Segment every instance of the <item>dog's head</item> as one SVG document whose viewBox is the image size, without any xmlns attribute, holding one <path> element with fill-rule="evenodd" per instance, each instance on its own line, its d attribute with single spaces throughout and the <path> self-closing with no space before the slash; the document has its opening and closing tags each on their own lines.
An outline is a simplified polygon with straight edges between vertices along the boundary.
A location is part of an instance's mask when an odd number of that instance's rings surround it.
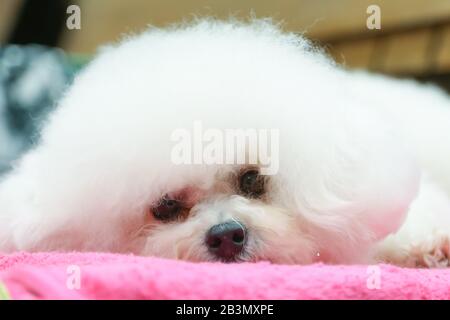
<svg viewBox="0 0 450 320">
<path fill-rule="evenodd" d="M 398 228 L 417 189 L 418 170 L 385 121 L 369 108 L 370 98 L 362 102 L 351 98 L 351 79 L 319 53 L 314 51 L 304 39 L 291 34 L 284 34 L 270 23 L 258 21 L 250 25 L 204 21 L 192 26 L 166 31 L 153 31 L 130 40 L 102 54 L 78 77 L 44 130 L 41 144 L 26 156 L 3 186 L 3 201 L 10 204 L 3 207 L 14 214 L 12 243 L 22 249 L 64 249 L 130 251 L 141 254 L 200 261 L 247 261 L 266 260 L 283 263 L 306 263 L 319 259 L 334 262 L 349 262 L 362 259 L 370 244 Z M 246 159 L 238 163 L 205 160 L 204 154 L 227 152 L 227 141 L 212 152 L 207 143 L 222 137 L 220 133 L 232 128 L 250 130 L 276 130 L 278 144 L 271 144 L 271 157 L 263 159 L 250 144 L 236 150 L 236 158 Z M 220 134 L 191 135 L 192 161 L 174 161 L 174 132 L 180 129 L 191 130 L 196 121 Z M 267 172 L 268 164 L 274 170 Z"/>
</svg>

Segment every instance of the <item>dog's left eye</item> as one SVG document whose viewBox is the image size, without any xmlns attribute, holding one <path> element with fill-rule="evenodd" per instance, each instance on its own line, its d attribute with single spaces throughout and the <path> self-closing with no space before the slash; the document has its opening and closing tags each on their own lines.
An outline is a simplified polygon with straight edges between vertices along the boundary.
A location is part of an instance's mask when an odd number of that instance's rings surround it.
<svg viewBox="0 0 450 320">
<path fill-rule="evenodd" d="M 177 200 L 165 198 L 161 199 L 158 205 L 152 208 L 152 212 L 154 216 L 157 220 L 163 221 L 165 222 L 175 220 L 182 214 L 184 208 L 181 202 Z"/>
<path fill-rule="evenodd" d="M 258 170 L 252 169 L 243 173 L 239 178 L 239 188 L 241 193 L 248 197 L 253 198 L 257 198 L 261 197 L 264 193 L 265 189 L 264 182 L 264 177 L 260 175 Z"/>
</svg>

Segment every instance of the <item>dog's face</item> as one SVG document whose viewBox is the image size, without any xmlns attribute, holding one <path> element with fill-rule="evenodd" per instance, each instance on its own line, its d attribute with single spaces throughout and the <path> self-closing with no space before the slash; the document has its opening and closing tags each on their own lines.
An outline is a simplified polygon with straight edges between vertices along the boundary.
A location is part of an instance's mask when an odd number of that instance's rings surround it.
<svg viewBox="0 0 450 320">
<path fill-rule="evenodd" d="M 144 254 L 196 261 L 222 261 L 226 262 L 267 260 L 276 262 L 293 263 L 304 263 L 311 262 L 317 249 L 307 233 L 307 226 L 301 215 L 283 206 L 277 193 L 276 176 L 263 176 L 257 166 L 226 166 L 204 171 L 197 181 L 193 181 L 174 190 L 168 190 L 156 201 L 149 206 L 149 222 L 142 230 L 142 234 L 145 238 Z"/>
</svg>

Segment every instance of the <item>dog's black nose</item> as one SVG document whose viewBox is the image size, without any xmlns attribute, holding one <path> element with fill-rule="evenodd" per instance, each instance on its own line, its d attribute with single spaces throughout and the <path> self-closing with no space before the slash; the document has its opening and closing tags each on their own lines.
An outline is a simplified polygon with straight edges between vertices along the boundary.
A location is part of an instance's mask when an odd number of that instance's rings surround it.
<svg viewBox="0 0 450 320">
<path fill-rule="evenodd" d="M 206 238 L 206 243 L 211 253 L 212 253 L 219 258 L 224 261 L 233 261 L 236 257 L 243 249 L 246 236 L 246 232 L 244 227 L 241 223 L 234 221 L 230 221 L 213 226 L 208 232 Z"/>
</svg>

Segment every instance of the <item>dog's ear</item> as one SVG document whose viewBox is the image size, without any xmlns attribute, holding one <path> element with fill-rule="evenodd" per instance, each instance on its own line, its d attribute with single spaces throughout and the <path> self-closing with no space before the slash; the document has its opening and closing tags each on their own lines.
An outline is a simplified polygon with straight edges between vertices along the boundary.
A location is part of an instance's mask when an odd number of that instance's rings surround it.
<svg viewBox="0 0 450 320">
<path fill-rule="evenodd" d="M 418 195 L 421 178 L 421 170 L 416 158 L 405 146 L 402 141 L 398 140 L 393 136 L 391 142 L 387 136 L 377 145 L 370 146 L 373 149 L 368 156 L 367 161 L 367 175 L 361 182 L 361 197 L 358 201 L 361 208 L 361 221 L 368 226 L 376 239 L 379 240 L 398 230 L 405 220 L 411 205 Z"/>
<path fill-rule="evenodd" d="M 10 188 L 11 178 L 3 178 L 0 182 L 0 252 L 8 252 L 16 249 L 13 244 L 14 232 L 13 230 L 15 225 L 14 218 L 17 217 L 17 209 L 14 204 L 16 199 L 17 199 L 14 194 L 16 192 Z"/>
<path fill-rule="evenodd" d="M 37 234 L 36 230 L 40 228 L 44 229 L 45 222 L 43 218 L 38 215 L 36 208 L 36 191 L 39 186 L 32 163 L 33 163 L 33 154 L 30 152 L 20 159 L 15 165 L 14 169 L 0 179 L 0 251 L 25 250 L 29 247 L 25 243 L 32 244 L 35 239 Z"/>
<path fill-rule="evenodd" d="M 372 113 L 356 108 L 347 111 L 346 115 L 332 110 L 326 114 L 326 118 L 313 121 L 310 129 L 298 137 L 298 145 L 289 147 L 289 157 L 284 157 L 280 168 L 281 180 L 284 185 L 279 188 L 291 198 L 296 199 L 298 211 L 318 230 L 315 237 L 319 239 L 330 235 L 329 243 L 334 242 L 337 251 L 360 253 L 375 242 L 398 230 L 405 219 L 410 205 L 417 195 L 420 181 L 420 169 L 413 156 L 401 140 L 387 124 Z"/>
<path fill-rule="evenodd" d="M 353 212 L 353 217 L 362 227 L 366 226 L 367 230 L 371 233 L 375 240 L 380 240 L 399 229 L 406 218 L 410 206 L 418 194 L 421 177 L 421 170 L 414 156 L 405 148 L 403 143 L 393 137 L 386 137 L 381 139 L 372 139 L 371 144 L 363 147 L 360 156 L 360 163 L 352 168 L 352 172 L 346 172 L 354 175 L 353 184 L 354 196 L 352 200 Z"/>
</svg>

